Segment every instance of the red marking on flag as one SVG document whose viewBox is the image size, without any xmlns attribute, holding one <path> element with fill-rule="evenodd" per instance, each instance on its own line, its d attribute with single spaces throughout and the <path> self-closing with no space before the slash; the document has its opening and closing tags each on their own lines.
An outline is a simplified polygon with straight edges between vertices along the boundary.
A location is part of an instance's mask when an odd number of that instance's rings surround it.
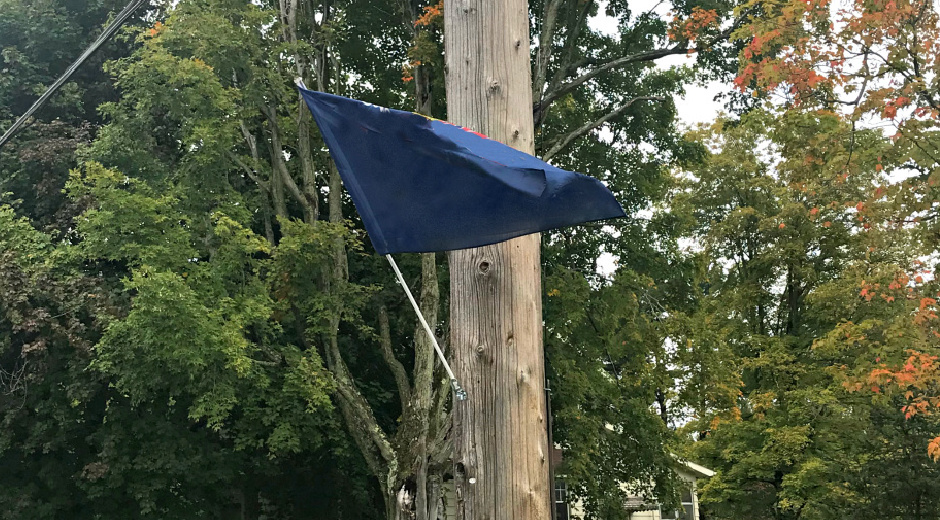
<svg viewBox="0 0 940 520">
<path fill-rule="evenodd" d="M 479 136 L 485 139 L 490 139 L 489 137 L 481 133 L 475 131 L 466 127 L 460 126 L 457 125 L 448 121 L 442 120 L 423 114 L 417 114 L 427 119 L 432 121 L 436 121 L 452 126 L 456 127 Z"/>
</svg>

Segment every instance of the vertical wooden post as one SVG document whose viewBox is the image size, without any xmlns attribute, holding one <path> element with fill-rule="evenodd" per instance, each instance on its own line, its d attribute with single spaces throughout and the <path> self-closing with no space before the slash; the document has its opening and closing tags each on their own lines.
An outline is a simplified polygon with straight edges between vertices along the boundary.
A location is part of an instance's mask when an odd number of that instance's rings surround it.
<svg viewBox="0 0 940 520">
<path fill-rule="evenodd" d="M 469 400 L 455 402 L 455 476 L 458 520 L 546 520 L 550 517 L 549 449 L 546 438 L 539 237 L 536 233 L 493 246 L 450 252 L 450 305 L 452 365 L 457 376 L 469 394 Z M 533 135 L 528 8 L 526 0 L 444 0 L 447 119 L 526 152 L 533 153 Z"/>
</svg>

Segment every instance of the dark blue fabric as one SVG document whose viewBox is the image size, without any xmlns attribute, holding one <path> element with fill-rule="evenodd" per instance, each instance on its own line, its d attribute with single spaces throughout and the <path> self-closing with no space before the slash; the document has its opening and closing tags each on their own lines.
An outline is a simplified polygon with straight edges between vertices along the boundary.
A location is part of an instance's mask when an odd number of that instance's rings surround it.
<svg viewBox="0 0 940 520">
<path fill-rule="evenodd" d="M 492 244 L 530 233 L 592 221 L 625 216 L 623 210 L 608 189 L 595 179 L 556 168 L 534 157 L 460 127 L 412 113 L 378 107 L 355 100 L 300 88 L 301 92 L 318 125 L 376 249 L 380 254 L 453 250 Z"/>
</svg>

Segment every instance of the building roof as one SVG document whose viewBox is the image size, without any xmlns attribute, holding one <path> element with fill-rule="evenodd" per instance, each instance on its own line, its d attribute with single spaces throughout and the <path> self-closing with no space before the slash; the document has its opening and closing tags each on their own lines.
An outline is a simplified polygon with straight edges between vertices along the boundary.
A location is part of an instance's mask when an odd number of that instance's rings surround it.
<svg viewBox="0 0 940 520">
<path fill-rule="evenodd" d="M 710 469 L 687 460 L 679 459 L 678 460 L 683 466 L 697 477 L 700 478 L 710 477 L 716 474 L 714 471 Z"/>
</svg>

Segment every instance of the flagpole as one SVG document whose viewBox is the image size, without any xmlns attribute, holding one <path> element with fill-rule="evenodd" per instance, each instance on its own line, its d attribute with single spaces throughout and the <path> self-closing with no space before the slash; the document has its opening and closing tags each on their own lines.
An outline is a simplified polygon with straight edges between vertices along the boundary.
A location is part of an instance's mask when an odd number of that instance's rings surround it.
<svg viewBox="0 0 940 520">
<path fill-rule="evenodd" d="M 389 254 L 384 255 L 396 274 L 399 283 L 403 288 L 417 315 L 419 321 L 427 333 L 437 354 L 440 359 L 449 378 L 457 400 L 467 400 L 467 395 L 465 390 L 461 387 L 448 363 L 433 331 L 427 322 L 421 311 L 393 257 Z"/>
</svg>

